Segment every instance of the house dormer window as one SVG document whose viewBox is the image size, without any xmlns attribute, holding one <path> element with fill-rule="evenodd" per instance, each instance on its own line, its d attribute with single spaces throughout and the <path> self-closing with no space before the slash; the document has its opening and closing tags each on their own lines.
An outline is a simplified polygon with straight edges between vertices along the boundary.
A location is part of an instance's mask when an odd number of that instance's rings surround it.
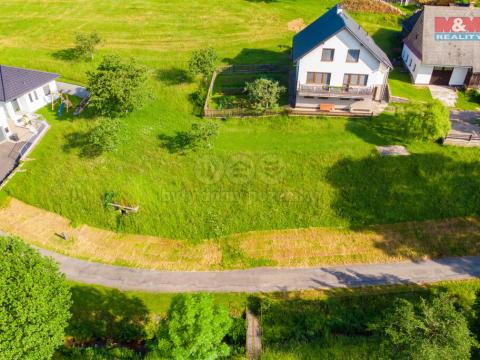
<svg viewBox="0 0 480 360">
<path fill-rule="evenodd" d="M 322 50 L 322 56 L 321 60 L 325 62 L 331 62 L 335 59 L 334 58 L 335 49 L 330 49 L 326 48 Z"/>
<path fill-rule="evenodd" d="M 357 63 L 359 60 L 360 50 L 354 49 L 350 49 L 352 50 L 348 50 L 346 62 L 351 63 Z"/>
</svg>

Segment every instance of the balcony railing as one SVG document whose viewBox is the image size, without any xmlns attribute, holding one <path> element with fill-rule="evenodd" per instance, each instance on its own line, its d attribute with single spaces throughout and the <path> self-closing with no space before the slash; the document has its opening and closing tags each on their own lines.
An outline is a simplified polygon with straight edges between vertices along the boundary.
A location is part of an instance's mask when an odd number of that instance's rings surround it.
<svg viewBox="0 0 480 360">
<path fill-rule="evenodd" d="M 367 98 L 373 96 L 373 87 L 359 87 L 343 86 L 317 85 L 299 85 L 298 92 L 299 96 L 314 96 L 337 97 L 344 97 Z"/>
</svg>

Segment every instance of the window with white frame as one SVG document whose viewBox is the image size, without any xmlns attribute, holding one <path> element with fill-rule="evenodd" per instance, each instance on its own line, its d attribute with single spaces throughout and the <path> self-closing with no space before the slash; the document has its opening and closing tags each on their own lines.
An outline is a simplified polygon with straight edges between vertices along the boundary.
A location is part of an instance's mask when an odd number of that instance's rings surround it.
<svg viewBox="0 0 480 360">
<path fill-rule="evenodd" d="M 40 99 L 38 97 L 37 91 L 36 90 L 34 91 L 33 92 L 35 99 L 36 100 Z"/>
<path fill-rule="evenodd" d="M 29 93 L 28 96 L 31 103 L 35 102 L 34 101 L 33 96 L 32 98 L 32 93 Z"/>
</svg>

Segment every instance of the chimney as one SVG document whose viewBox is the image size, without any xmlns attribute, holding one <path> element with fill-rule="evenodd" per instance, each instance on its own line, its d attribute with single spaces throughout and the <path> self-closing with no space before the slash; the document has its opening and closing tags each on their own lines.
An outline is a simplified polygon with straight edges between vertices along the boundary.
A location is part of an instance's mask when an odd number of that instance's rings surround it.
<svg viewBox="0 0 480 360">
<path fill-rule="evenodd" d="M 337 5 L 337 14 L 339 14 L 343 13 L 343 9 L 341 5 Z"/>
</svg>

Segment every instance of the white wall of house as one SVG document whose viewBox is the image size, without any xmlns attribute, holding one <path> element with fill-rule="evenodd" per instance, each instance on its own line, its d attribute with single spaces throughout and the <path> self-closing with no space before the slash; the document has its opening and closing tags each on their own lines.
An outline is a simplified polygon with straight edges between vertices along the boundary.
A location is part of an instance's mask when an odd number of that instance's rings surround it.
<svg viewBox="0 0 480 360">
<path fill-rule="evenodd" d="M 413 83 L 421 85 L 429 85 L 434 67 L 435 66 L 423 65 L 421 61 L 410 49 L 405 43 L 404 45 L 402 53 L 402 58 L 406 66 L 411 74 Z"/>
<path fill-rule="evenodd" d="M 426 65 L 422 64 L 421 60 L 414 54 L 405 43 L 402 52 L 402 58 L 406 66 L 411 74 L 413 83 L 420 85 L 426 85 L 430 84 L 433 71 L 435 67 L 431 65 Z M 469 68 L 465 67 L 454 67 L 454 69 L 451 77 L 449 83 L 450 86 L 460 86 L 464 85 L 466 77 L 468 73 Z"/>
<path fill-rule="evenodd" d="M 7 137 L 7 135 L 4 130 L 5 127 L 8 127 L 7 119 L 7 115 L 6 104 L 2 102 L 0 102 L 0 142 L 4 141 Z"/>
<path fill-rule="evenodd" d="M 33 90 L 28 93 L 21 96 L 17 100 L 20 106 L 21 112 L 34 112 L 45 106 L 51 102 L 51 98 L 51 94 L 57 91 L 56 81 L 51 82 L 34 90 Z M 50 95 L 47 95 L 46 87 L 49 87 Z"/>
<path fill-rule="evenodd" d="M 23 113 L 32 113 L 51 103 L 51 94 L 57 93 L 57 85 L 55 81 L 53 81 L 17 98 L 18 106 L 19 104 L 20 111 L 15 111 L 12 101 L 6 103 L 0 102 L 0 141 L 2 141 L 2 134 L 4 134 L 4 128 L 8 127 L 7 118 L 16 121 L 20 119 Z"/>
<path fill-rule="evenodd" d="M 367 86 L 383 85 L 386 77 L 388 73 L 388 69 L 382 68 L 378 59 L 355 38 L 348 30 L 344 29 L 307 54 L 302 58 L 298 60 L 298 69 L 297 86 L 307 84 L 307 72 L 314 72 L 331 73 L 330 86 L 343 86 L 344 74 L 361 74 L 368 75 Z M 359 61 L 355 63 L 346 62 L 348 49 L 356 50 L 360 50 L 360 54 Z M 322 52 L 324 48 L 329 49 L 335 49 L 334 60 L 330 62 L 322 61 Z"/>
</svg>

